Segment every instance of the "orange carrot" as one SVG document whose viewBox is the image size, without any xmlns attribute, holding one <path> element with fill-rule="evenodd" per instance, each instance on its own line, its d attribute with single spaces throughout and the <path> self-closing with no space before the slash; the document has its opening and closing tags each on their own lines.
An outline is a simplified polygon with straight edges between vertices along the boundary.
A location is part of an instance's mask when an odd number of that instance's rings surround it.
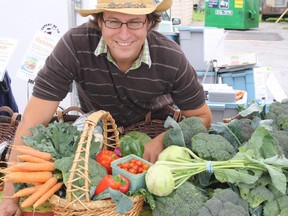
<svg viewBox="0 0 288 216">
<path fill-rule="evenodd" d="M 5 175 L 3 179 L 5 182 L 14 183 L 26 183 L 31 184 L 45 182 L 53 176 L 52 172 L 13 172 Z"/>
<path fill-rule="evenodd" d="M 43 186 L 38 189 L 37 191 L 30 195 L 27 199 L 22 202 L 21 207 L 24 208 L 31 206 L 42 196 L 48 192 L 57 182 L 57 178 L 53 177 L 52 177 L 46 181 L 43 185 Z"/>
<path fill-rule="evenodd" d="M 47 162 L 47 160 L 42 159 L 38 157 L 30 155 L 26 155 L 22 154 L 24 155 L 18 155 L 17 158 L 22 161 L 28 162 L 39 163 Z"/>
<path fill-rule="evenodd" d="M 23 197 L 31 194 L 37 191 L 43 184 L 39 185 L 30 187 L 24 188 L 15 193 L 13 196 L 15 198 L 19 197 Z"/>
<path fill-rule="evenodd" d="M 30 172 L 29 170 L 25 170 L 20 168 L 21 167 L 18 167 L 15 165 L 11 166 L 10 166 L 6 168 L 0 170 L 0 173 L 9 174 L 7 173 L 16 172 L 24 172 L 22 171 L 26 172 Z"/>
<path fill-rule="evenodd" d="M 21 153 L 30 155 L 35 156 L 48 161 L 52 160 L 52 155 L 46 152 L 39 151 L 29 146 L 23 145 L 19 146 L 21 145 L 13 145 L 12 148 Z"/>
<path fill-rule="evenodd" d="M 46 201 L 57 191 L 61 188 L 63 184 L 62 182 L 59 182 L 56 184 L 51 188 L 43 195 L 34 203 L 33 208 L 35 208 L 41 205 Z"/>
<path fill-rule="evenodd" d="M 54 171 L 55 169 L 54 163 L 52 162 L 37 163 L 27 162 L 22 162 L 15 165 L 15 166 L 21 169 L 31 171 Z"/>
</svg>

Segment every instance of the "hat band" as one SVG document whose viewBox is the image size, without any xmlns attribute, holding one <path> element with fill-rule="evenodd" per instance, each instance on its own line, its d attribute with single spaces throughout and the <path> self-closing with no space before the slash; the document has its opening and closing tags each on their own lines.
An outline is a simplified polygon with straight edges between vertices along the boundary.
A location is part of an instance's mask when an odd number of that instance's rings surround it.
<svg viewBox="0 0 288 216">
<path fill-rule="evenodd" d="M 101 4 L 96 7 L 103 9 L 109 9 L 126 8 L 145 8 L 147 7 L 145 3 L 133 3 L 128 2 L 124 3 L 117 3 Z"/>
</svg>

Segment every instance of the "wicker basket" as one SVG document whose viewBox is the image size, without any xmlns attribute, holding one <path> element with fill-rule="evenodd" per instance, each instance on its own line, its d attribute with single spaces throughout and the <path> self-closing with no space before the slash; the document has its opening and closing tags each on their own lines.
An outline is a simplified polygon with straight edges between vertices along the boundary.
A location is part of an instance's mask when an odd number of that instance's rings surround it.
<svg viewBox="0 0 288 216">
<path fill-rule="evenodd" d="M 142 132 L 148 135 L 152 138 L 156 137 L 157 136 L 161 133 L 167 130 L 164 126 L 164 124 L 165 120 L 156 119 L 152 119 L 152 113 L 148 112 L 145 117 L 145 120 L 139 122 L 130 126 L 125 128 L 123 127 L 119 127 L 118 129 L 120 133 L 120 134 L 124 135 L 131 131 L 137 131 Z M 170 106 L 167 106 L 164 111 L 166 113 L 165 117 L 170 116 L 177 122 L 181 121 L 183 118 L 180 111 L 175 109 Z"/>
<path fill-rule="evenodd" d="M 72 106 L 65 109 L 60 109 L 60 108 L 56 111 L 55 115 L 50 122 L 58 121 L 62 120 L 64 122 L 68 123 L 72 123 L 77 120 L 76 119 L 80 117 L 80 115 L 86 114 L 85 113 L 80 107 L 74 106 Z"/>
<path fill-rule="evenodd" d="M 67 195 L 67 199 L 63 199 L 55 195 L 54 195 L 49 199 L 55 216 L 109 216 L 107 215 L 116 216 L 122 216 L 115 211 L 116 207 L 115 203 L 111 200 L 90 201 L 89 189 L 90 181 L 88 175 L 88 159 L 90 154 L 89 150 L 91 145 L 92 136 L 96 125 L 101 119 L 103 124 L 103 140 L 104 148 L 107 149 L 115 148 L 120 145 L 119 134 L 115 121 L 112 117 L 109 112 L 100 110 L 89 115 L 85 122 L 84 130 L 81 136 L 73 163 L 70 172 L 66 191 Z M 142 209 L 144 201 L 143 196 L 130 197 L 134 204 L 133 207 L 126 215 L 131 216 L 135 216 L 139 215 Z M 85 179 L 85 186 L 79 188 L 72 184 L 80 178 Z M 79 198 L 76 194 L 80 191 L 84 192 Z M 86 165 L 84 167 L 79 165 L 81 161 Z"/>
<path fill-rule="evenodd" d="M 8 144 L 11 144 L 14 138 L 15 132 L 20 121 L 21 117 L 22 116 L 18 113 L 13 112 L 13 111 L 10 107 L 6 106 L 2 106 L 1 108 L 0 106 L 0 113 L 5 113 L 8 115 L 0 115 L 0 144 L 5 143 L 3 142 L 8 142 Z M 10 148 L 6 148 L 2 154 L 1 159 L 1 161 L 8 161 L 8 159 L 10 152 Z"/>
</svg>

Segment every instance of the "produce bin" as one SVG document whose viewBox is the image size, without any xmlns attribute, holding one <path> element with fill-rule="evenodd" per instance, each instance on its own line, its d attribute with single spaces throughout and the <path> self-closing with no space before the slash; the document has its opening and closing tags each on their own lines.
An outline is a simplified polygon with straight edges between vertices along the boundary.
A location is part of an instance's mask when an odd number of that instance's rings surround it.
<svg viewBox="0 0 288 216">
<path fill-rule="evenodd" d="M 223 122 L 223 119 L 228 118 L 230 118 L 235 116 L 239 113 L 239 109 L 238 111 L 237 107 L 239 105 L 246 107 L 247 107 L 247 92 L 246 92 L 243 97 L 243 98 L 235 102 L 232 103 L 210 102 L 208 99 L 207 103 L 212 113 L 212 123 L 215 124 L 218 122 Z"/>
<path fill-rule="evenodd" d="M 206 0 L 205 19 L 205 26 L 215 27 L 219 27 L 227 29 L 240 29 L 259 28 L 259 10 L 260 6 L 259 4 L 260 0 Z"/>
<path fill-rule="evenodd" d="M 209 27 L 180 26 L 178 27 L 179 35 L 179 40 L 180 46 L 185 55 L 189 62 L 193 67 L 197 71 L 205 71 L 212 66 L 209 63 L 209 62 L 222 56 L 224 48 L 224 43 L 223 43 L 225 35 L 223 28 Z"/>
<path fill-rule="evenodd" d="M 254 76 L 254 72 L 253 68 L 248 68 L 244 69 L 230 69 L 226 71 L 224 69 L 223 71 L 219 70 L 218 73 L 218 78 L 221 79 L 221 82 L 228 85 L 233 87 L 233 89 L 242 90 L 246 91 L 247 93 L 247 102 L 250 103 L 254 100 L 255 100 L 255 91 Z"/>
</svg>

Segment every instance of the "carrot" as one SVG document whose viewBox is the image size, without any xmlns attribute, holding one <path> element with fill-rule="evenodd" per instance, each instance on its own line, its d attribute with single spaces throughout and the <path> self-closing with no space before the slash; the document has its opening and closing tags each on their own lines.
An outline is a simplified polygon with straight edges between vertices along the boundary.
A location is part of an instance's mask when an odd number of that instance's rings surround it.
<svg viewBox="0 0 288 216">
<path fill-rule="evenodd" d="M 27 172 L 31 172 L 29 170 L 25 170 L 20 168 L 21 167 L 18 167 L 15 165 L 11 166 L 10 166 L 1 170 L 0 173 L 9 174 L 7 173 L 16 172 L 24 172 L 22 171 Z"/>
<path fill-rule="evenodd" d="M 22 154 L 24 155 L 18 155 L 17 158 L 22 161 L 28 162 L 39 163 L 47 162 L 47 160 L 42 159 L 38 157 L 30 155 L 26 155 Z"/>
<path fill-rule="evenodd" d="M 15 198 L 19 197 L 23 197 L 31 194 L 37 191 L 43 184 L 39 185 L 30 187 L 24 188 L 15 193 L 13 196 Z"/>
<path fill-rule="evenodd" d="M 37 163 L 27 162 L 22 162 L 15 165 L 15 166 L 19 168 L 24 170 L 33 171 L 33 172 L 36 171 L 36 172 L 39 171 L 54 171 L 55 169 L 54 163 L 52 162 Z"/>
<path fill-rule="evenodd" d="M 33 208 L 35 208 L 41 205 L 46 201 L 57 191 L 61 188 L 63 184 L 62 182 L 59 182 L 56 184 L 51 188 L 42 196 L 34 203 Z"/>
<path fill-rule="evenodd" d="M 38 189 L 37 191 L 30 195 L 27 199 L 22 202 L 21 207 L 24 208 L 31 206 L 42 196 L 48 192 L 57 182 L 57 178 L 53 177 L 52 177 L 46 181 L 43 185 L 43 186 Z"/>
<path fill-rule="evenodd" d="M 46 152 L 43 152 L 35 149 L 29 146 L 23 145 L 19 146 L 21 145 L 13 145 L 12 148 L 21 153 L 30 155 L 41 158 L 42 159 L 49 161 L 52 160 L 52 155 Z"/>
<path fill-rule="evenodd" d="M 14 183 L 26 183 L 31 184 L 45 182 L 53 176 L 52 172 L 13 172 L 5 175 L 3 179 L 5 182 Z"/>
</svg>

